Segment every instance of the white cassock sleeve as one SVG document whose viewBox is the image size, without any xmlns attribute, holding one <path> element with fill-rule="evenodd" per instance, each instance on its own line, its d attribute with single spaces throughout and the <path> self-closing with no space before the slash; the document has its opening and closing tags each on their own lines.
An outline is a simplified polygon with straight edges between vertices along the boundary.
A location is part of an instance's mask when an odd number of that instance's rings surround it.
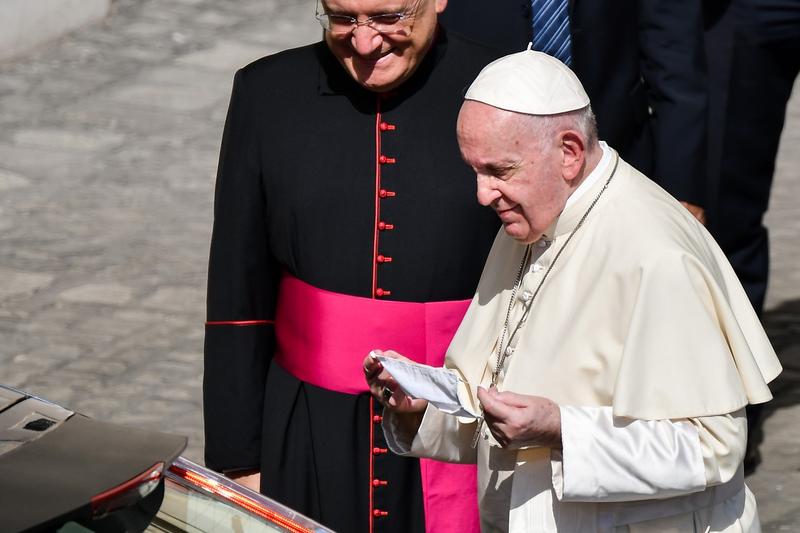
<svg viewBox="0 0 800 533">
<path fill-rule="evenodd" d="M 746 419 L 743 408 L 731 414 L 679 420 L 635 420 L 613 416 L 611 407 L 585 407 L 561 406 L 562 450 L 551 453 L 554 491 L 561 501 L 584 502 L 619 502 L 649 499 L 660 499 L 703 490 L 707 487 L 724 483 L 733 477 L 742 462 L 746 441 Z"/>
<path fill-rule="evenodd" d="M 428 406 L 416 433 L 409 433 L 400 422 L 400 418 L 404 416 L 385 409 L 382 424 L 388 447 L 396 454 L 405 456 L 424 457 L 452 463 L 477 463 L 477 451 L 471 446 L 472 436 L 475 430 L 475 423 L 463 423 L 458 417 L 446 414 L 431 406 Z"/>
</svg>

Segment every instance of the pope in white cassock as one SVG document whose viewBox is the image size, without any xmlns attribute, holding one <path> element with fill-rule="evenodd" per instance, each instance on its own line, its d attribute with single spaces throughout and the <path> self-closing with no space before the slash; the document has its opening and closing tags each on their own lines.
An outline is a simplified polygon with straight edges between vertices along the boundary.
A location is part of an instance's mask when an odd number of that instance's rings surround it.
<svg viewBox="0 0 800 533">
<path fill-rule="evenodd" d="M 458 140 L 464 160 L 476 171 L 479 202 L 494 209 L 502 222 L 471 305 L 447 352 L 445 366 L 458 376 L 460 404 L 483 418 L 458 418 L 407 396 L 377 360 L 365 358 L 365 372 L 373 394 L 389 407 L 382 426 L 394 453 L 477 465 L 482 530 L 532 532 L 654 531 L 754 532 L 760 530 L 755 499 L 743 481 L 742 462 L 747 437 L 744 405 L 770 400 L 767 384 L 779 374 L 781 366 L 730 265 L 705 229 L 672 197 L 617 156 L 613 149 L 598 140 L 588 97 L 574 74 L 556 59 L 527 50 L 499 59 L 485 68 L 467 91 L 458 122 Z"/>
</svg>

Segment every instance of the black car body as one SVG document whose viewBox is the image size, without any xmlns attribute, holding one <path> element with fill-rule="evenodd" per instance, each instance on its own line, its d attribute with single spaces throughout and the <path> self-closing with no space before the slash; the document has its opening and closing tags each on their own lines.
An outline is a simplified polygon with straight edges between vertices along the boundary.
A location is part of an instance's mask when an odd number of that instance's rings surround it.
<svg viewBox="0 0 800 533">
<path fill-rule="evenodd" d="M 331 531 L 286 507 L 179 456 L 188 442 L 185 437 L 94 420 L 32 395 L 0 385 L 0 531 L 110 532 L 190 532 L 233 531 L 321 533 Z"/>
</svg>

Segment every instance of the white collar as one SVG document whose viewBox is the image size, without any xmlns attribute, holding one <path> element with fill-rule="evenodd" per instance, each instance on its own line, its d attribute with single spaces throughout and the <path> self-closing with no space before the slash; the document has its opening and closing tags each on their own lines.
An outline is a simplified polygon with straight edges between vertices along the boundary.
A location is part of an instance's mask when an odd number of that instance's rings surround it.
<svg viewBox="0 0 800 533">
<path fill-rule="evenodd" d="M 568 198 L 565 205 L 564 209 L 566 209 L 575 202 L 605 173 L 612 160 L 612 151 L 604 141 L 599 141 L 599 145 L 602 151 L 602 155 L 600 160 L 596 166 Z"/>
</svg>

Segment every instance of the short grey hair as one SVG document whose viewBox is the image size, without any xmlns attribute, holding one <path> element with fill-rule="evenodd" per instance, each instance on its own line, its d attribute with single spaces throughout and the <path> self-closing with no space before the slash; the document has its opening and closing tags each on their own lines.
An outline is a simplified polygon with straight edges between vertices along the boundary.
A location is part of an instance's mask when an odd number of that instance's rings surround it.
<svg viewBox="0 0 800 533">
<path fill-rule="evenodd" d="M 534 135 L 542 142 L 551 138 L 560 131 L 567 129 L 576 130 L 583 135 L 588 150 L 592 150 L 597 146 L 598 138 L 596 118 L 589 104 L 585 107 L 577 110 L 551 115 L 521 115 L 521 130 Z"/>
</svg>

